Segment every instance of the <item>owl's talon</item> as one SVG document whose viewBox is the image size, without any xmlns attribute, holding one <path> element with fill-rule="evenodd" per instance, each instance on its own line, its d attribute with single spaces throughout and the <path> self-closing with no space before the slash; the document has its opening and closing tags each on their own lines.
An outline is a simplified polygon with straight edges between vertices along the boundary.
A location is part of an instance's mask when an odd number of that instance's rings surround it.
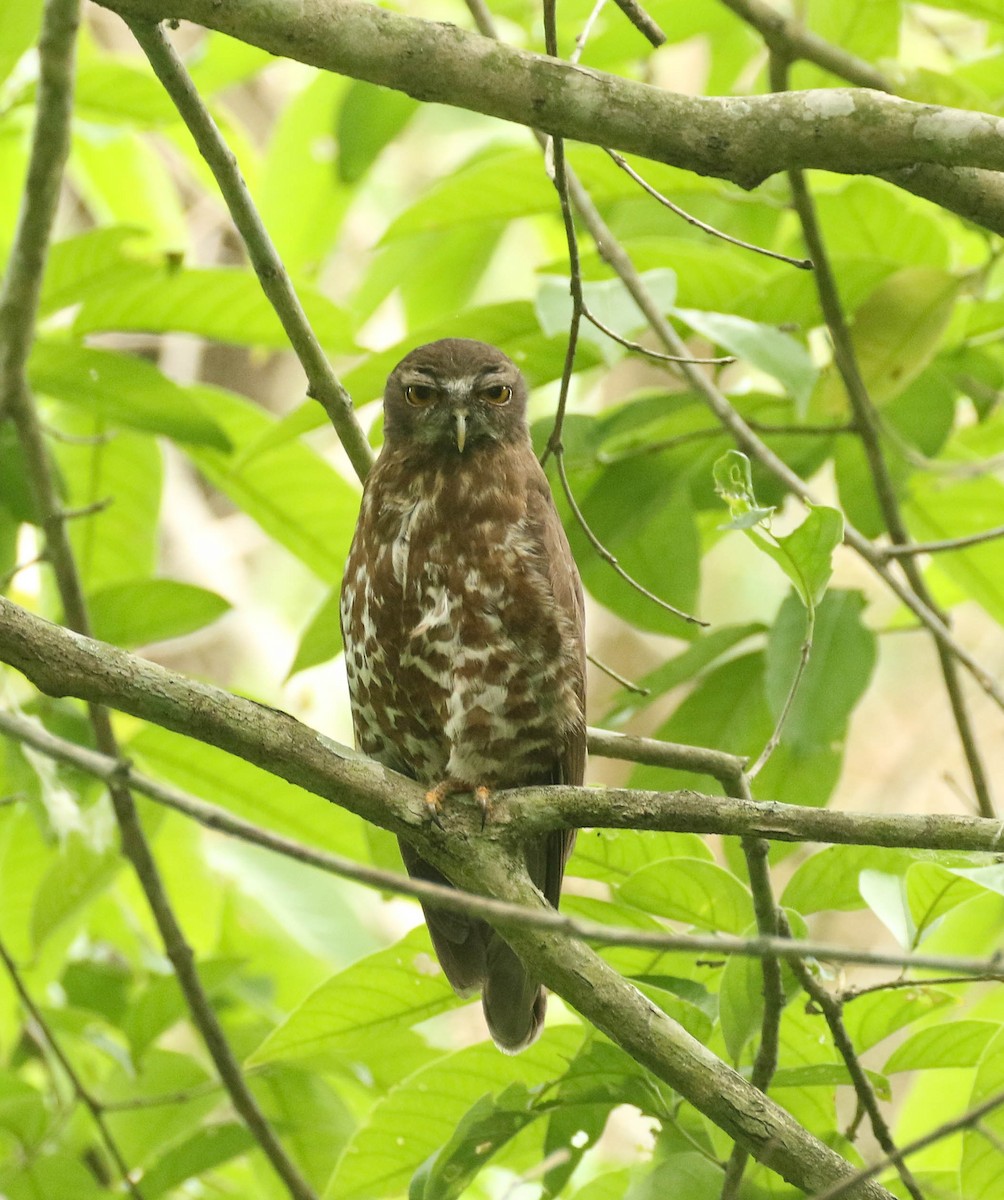
<svg viewBox="0 0 1004 1200">
<path fill-rule="evenodd" d="M 476 788 L 474 792 L 475 799 L 481 811 L 481 831 L 485 829 L 486 823 L 491 810 L 491 791 L 486 785 L 481 785 Z"/>
<path fill-rule="evenodd" d="M 446 832 L 440 815 L 444 799 L 449 789 L 445 783 L 441 783 L 427 791 L 424 798 L 424 802 L 430 819 L 439 829 Z"/>
</svg>

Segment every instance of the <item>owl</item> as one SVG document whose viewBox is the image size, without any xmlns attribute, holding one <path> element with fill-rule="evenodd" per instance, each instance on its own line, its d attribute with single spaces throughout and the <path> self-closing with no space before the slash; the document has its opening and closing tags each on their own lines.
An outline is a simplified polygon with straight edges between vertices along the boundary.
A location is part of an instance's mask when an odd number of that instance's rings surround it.
<svg viewBox="0 0 1004 1200">
<path fill-rule="evenodd" d="M 534 785 L 582 783 L 585 763 L 585 653 L 581 583 L 544 473 L 533 452 L 527 425 L 527 387 L 516 365 L 498 349 L 476 340 L 449 338 L 416 348 L 390 372 L 384 396 L 384 447 L 365 484 L 359 518 L 344 574 L 340 611 L 355 737 L 362 752 L 423 784 L 431 816 L 437 821 L 450 793 L 472 792 L 486 805 L 495 790 Z M 428 908 L 425 915 L 440 964 L 453 988 L 462 996 L 480 991 L 488 1028 L 499 1049 L 515 1054 L 540 1035 L 546 1004 L 543 985 L 484 920 Z M 529 876 L 550 904 L 557 908 L 563 872 L 575 836 L 562 830 L 534 839 L 524 850 Z M 448 882 L 403 841 L 400 846 L 408 872 L 419 879 Z"/>
</svg>

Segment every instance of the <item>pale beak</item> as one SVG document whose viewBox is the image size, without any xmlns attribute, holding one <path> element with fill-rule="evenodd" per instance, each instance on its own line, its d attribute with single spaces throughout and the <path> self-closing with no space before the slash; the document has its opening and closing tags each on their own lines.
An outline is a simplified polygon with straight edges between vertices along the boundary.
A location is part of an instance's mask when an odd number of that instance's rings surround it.
<svg viewBox="0 0 1004 1200">
<path fill-rule="evenodd" d="M 458 409 L 454 411 L 454 415 L 456 426 L 456 442 L 459 452 L 463 452 L 465 446 L 467 429 L 466 424 L 467 410 L 463 409 Z"/>
</svg>

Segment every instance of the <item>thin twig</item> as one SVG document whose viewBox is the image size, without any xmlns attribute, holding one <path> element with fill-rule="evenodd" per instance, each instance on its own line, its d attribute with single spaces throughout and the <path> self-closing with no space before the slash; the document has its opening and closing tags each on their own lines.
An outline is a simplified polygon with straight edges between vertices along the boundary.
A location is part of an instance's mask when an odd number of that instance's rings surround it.
<svg viewBox="0 0 1004 1200">
<path fill-rule="evenodd" d="M 692 746 L 592 727 L 587 729 L 587 744 L 590 755 L 705 774 L 717 779 L 726 787 L 742 773 L 746 762 L 744 758 L 713 749 Z"/>
<path fill-rule="evenodd" d="M 687 622 L 705 627 L 707 623 L 677 608 L 650 591 L 622 567 L 618 559 L 600 540 L 589 525 L 573 494 L 564 464 L 562 432 L 584 304 L 577 239 L 569 196 L 563 139 L 555 137 L 549 142 L 553 167 L 551 176 L 558 194 L 565 232 L 569 261 L 572 308 L 555 420 L 549 440 L 541 459 L 542 463 L 553 453 L 562 488 L 573 515 L 594 550 L 610 567 L 634 589 L 660 607 Z M 545 36 L 548 52 L 556 55 L 556 32 L 553 0 L 544 4 Z"/>
<path fill-rule="evenodd" d="M 914 542 L 883 547 L 880 552 L 888 559 L 923 554 L 934 554 L 962 549 L 966 547 L 991 541 L 1004 537 L 1004 525 L 971 534 L 948 539 L 926 542 Z"/>
<path fill-rule="evenodd" d="M 603 673 L 629 691 L 642 696 L 646 696 L 651 694 L 650 690 L 628 679 L 608 664 L 601 660 L 592 653 L 587 651 L 587 660 Z"/>
<path fill-rule="evenodd" d="M 61 508 L 56 515 L 58 521 L 66 521 L 77 520 L 99 514 L 109 509 L 115 502 L 115 497 L 107 496 L 86 504 L 72 508 Z"/>
<path fill-rule="evenodd" d="M 909 535 L 901 513 L 895 487 L 883 454 L 876 410 L 861 372 L 809 188 L 801 171 L 794 170 L 787 172 L 793 201 L 810 254 L 816 264 L 815 280 L 818 296 L 833 346 L 835 362 L 849 400 L 877 498 L 890 537 L 894 545 L 909 545 Z M 939 637 L 934 641 L 949 702 L 981 814 L 993 818 L 995 811 L 988 776 L 979 750 L 969 708 L 961 684 L 955 656 Z M 911 555 L 902 559 L 902 569 L 915 596 L 947 628 L 948 618 L 937 608 L 925 578 Z M 778 92 L 788 88 L 788 61 L 772 50 L 770 60 L 771 86 Z"/>
<path fill-rule="evenodd" d="M 807 611 L 807 624 L 806 633 L 801 646 L 797 665 L 779 715 L 772 731 L 760 754 L 747 772 L 749 780 L 755 779 L 781 741 L 784 726 L 801 683 L 811 655 L 813 632 L 815 620 L 814 609 L 810 607 Z"/>
<path fill-rule="evenodd" d="M 19 971 L 1 936 L 0 938 L 0 959 L 36 1031 L 59 1064 L 69 1081 L 77 1100 L 87 1108 L 108 1153 L 113 1161 L 127 1191 L 134 1200 L 143 1200 L 142 1194 L 105 1119 L 101 1104 L 95 1099 L 70 1061 L 41 1011 L 35 1003 L 26 987 Z"/>
<path fill-rule="evenodd" d="M 994 973 L 982 980 L 969 976 L 938 976 L 918 978 L 899 978 L 865 986 L 845 989 L 838 993 L 835 998 L 839 1003 L 844 1004 L 866 995 L 884 991 L 904 989 L 921 990 L 928 987 L 939 987 L 980 982 L 1004 982 L 1004 974 Z"/>
<path fill-rule="evenodd" d="M 889 81 L 870 63 L 816 35 L 799 23 L 788 19 L 779 11 L 763 0 L 721 0 L 724 5 L 761 34 L 768 48 L 782 53 L 790 59 L 804 59 L 813 62 L 836 75 L 860 86 L 892 93 L 893 89 Z"/>
<path fill-rule="evenodd" d="M 817 1193 L 808 1200 L 836 1200 L 850 1192 L 860 1183 L 873 1178 L 888 1167 L 902 1162 L 908 1157 L 962 1130 L 977 1127 L 982 1118 L 1004 1105 L 1004 1089 L 995 1093 L 960 1117 L 944 1122 L 926 1134 L 906 1144 L 867 1167 L 860 1169 L 821 1192 Z"/>
<path fill-rule="evenodd" d="M 780 1026 L 785 1000 L 779 959 L 766 957 L 761 960 L 763 1008 L 761 1023 L 761 1036 L 751 1075 L 752 1084 L 766 1095 L 778 1064 Z M 769 871 L 769 842 L 759 838 L 743 838 L 742 842 L 759 932 L 762 937 L 775 937 L 780 931 Z M 738 1196 L 749 1154 L 744 1146 L 736 1142 L 727 1162 L 720 1200 L 734 1200 Z M 748 777 L 744 775 L 737 780 L 734 791 L 744 798 L 750 798 Z"/>
<path fill-rule="evenodd" d="M 592 10 L 576 40 L 574 48 L 569 58 L 569 62 L 578 63 L 596 21 L 606 4 L 606 0 L 596 0 Z"/>
<path fill-rule="evenodd" d="M 660 607 L 687 622 L 706 628 L 709 623 L 674 606 L 652 592 L 633 577 L 622 567 L 618 559 L 600 540 L 590 527 L 575 498 L 570 486 L 565 468 L 563 450 L 552 447 L 560 481 L 567 501 L 577 522 L 596 553 L 622 578 L 634 589 Z"/>
<path fill-rule="evenodd" d="M 812 270 L 813 264 L 811 259 L 792 257 L 743 240 L 726 233 L 692 215 L 656 189 L 618 153 L 608 148 L 606 152 L 619 168 L 627 174 L 660 204 L 693 226 L 715 237 L 738 247 L 785 263 L 799 269 Z"/>
<path fill-rule="evenodd" d="M 667 39 L 665 34 L 652 17 L 634 0 L 615 0 L 618 6 L 629 20 L 649 41 L 653 46 L 658 47 L 665 43 Z"/>
<path fill-rule="evenodd" d="M 641 457 L 647 457 L 693 443 L 723 437 L 721 426 L 713 426 L 706 428 L 688 431 L 663 439 L 646 443 L 626 450 L 618 454 L 597 450 L 596 460 L 605 465 L 618 463 Z"/>
<path fill-rule="evenodd" d="M 351 398 L 336 376 L 308 320 L 279 255 L 257 211 L 231 151 L 198 94 L 182 62 L 161 27 L 136 18 L 124 17 L 188 128 L 198 148 L 211 169 L 243 241 L 262 288 L 274 308 L 307 377 L 307 393 L 323 406 L 359 479 L 364 479 L 372 462 L 372 452 L 354 411 Z"/>
<path fill-rule="evenodd" d="M 735 356 L 697 357 L 691 355 L 681 356 L 669 354 L 653 350 L 618 333 L 593 314 L 584 302 L 581 315 L 607 336 L 626 348 L 659 362 L 676 363 L 684 362 L 701 365 L 728 365 L 736 361 Z"/>
</svg>

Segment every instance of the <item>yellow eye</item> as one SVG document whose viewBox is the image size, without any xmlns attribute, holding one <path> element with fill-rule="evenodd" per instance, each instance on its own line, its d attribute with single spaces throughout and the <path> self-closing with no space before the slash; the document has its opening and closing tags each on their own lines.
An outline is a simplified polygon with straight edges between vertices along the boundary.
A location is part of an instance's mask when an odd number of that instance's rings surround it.
<svg viewBox="0 0 1004 1200">
<path fill-rule="evenodd" d="M 482 396 L 490 403 L 501 406 L 509 402 L 512 396 L 512 387 L 500 384 L 491 386 L 486 388 L 482 391 Z"/>
<path fill-rule="evenodd" d="M 433 387 L 425 385 L 408 385 L 405 389 L 405 398 L 410 405 L 417 407 L 425 406 L 434 400 L 436 393 Z"/>
</svg>

